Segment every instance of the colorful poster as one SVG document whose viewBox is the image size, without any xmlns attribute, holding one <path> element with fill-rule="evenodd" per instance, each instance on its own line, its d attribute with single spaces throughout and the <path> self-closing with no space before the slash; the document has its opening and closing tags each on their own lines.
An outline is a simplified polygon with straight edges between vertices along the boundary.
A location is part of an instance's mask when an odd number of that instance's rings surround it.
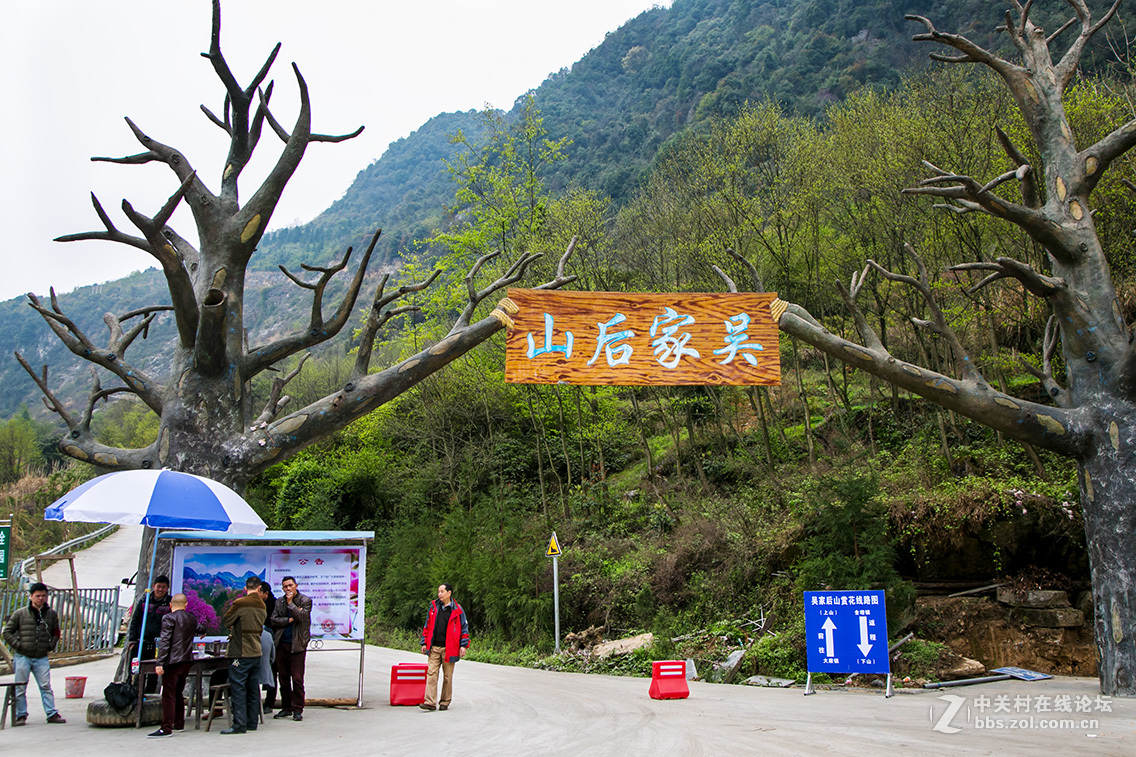
<svg viewBox="0 0 1136 757">
<path fill-rule="evenodd" d="M 241 546 L 233 547 L 178 546 L 174 550 L 171 589 L 173 593 L 185 593 L 189 600 L 189 608 L 209 637 L 224 638 L 226 632 L 220 621 L 231 602 L 243 592 L 246 580 L 251 576 L 268 582 L 276 596 L 282 596 L 281 582 L 286 575 L 295 578 L 300 593 L 312 599 L 311 638 L 354 640 L 363 640 L 366 548 L 362 546 L 320 546 L 286 547 Z"/>
</svg>

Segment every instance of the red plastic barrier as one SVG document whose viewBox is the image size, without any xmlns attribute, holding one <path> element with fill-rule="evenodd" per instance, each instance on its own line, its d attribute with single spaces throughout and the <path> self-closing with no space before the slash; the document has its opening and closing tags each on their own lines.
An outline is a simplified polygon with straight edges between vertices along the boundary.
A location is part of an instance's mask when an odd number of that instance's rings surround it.
<svg viewBox="0 0 1136 757">
<path fill-rule="evenodd" d="M 427 672 L 427 665 L 418 663 L 401 663 L 391 667 L 390 690 L 390 702 L 391 706 L 406 705 L 415 706 L 424 703 Z"/>
<path fill-rule="evenodd" d="M 685 661 L 680 660 L 676 661 L 653 661 L 652 679 L 649 690 L 650 697 L 654 699 L 680 699 L 689 697 L 689 689 L 686 678 Z"/>
</svg>

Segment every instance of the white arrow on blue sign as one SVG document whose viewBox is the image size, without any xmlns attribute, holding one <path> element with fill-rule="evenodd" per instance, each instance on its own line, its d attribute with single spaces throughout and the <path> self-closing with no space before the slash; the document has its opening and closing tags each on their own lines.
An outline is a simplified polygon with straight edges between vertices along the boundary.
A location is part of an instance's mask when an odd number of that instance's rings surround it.
<svg viewBox="0 0 1136 757">
<path fill-rule="evenodd" d="M 884 591 L 858 591 L 804 592 L 808 671 L 831 673 L 890 673 L 890 663 L 887 651 L 887 630 Z"/>
</svg>

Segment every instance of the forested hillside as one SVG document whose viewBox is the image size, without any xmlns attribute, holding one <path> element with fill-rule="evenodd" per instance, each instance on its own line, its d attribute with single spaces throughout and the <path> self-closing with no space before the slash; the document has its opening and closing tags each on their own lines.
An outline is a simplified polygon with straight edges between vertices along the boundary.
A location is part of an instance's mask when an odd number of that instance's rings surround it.
<svg viewBox="0 0 1136 757">
<path fill-rule="evenodd" d="M 617 206 L 628 201 L 660 149 L 684 129 L 767 97 L 801 115 L 823 117 L 824 109 L 858 87 L 894 88 L 902 70 L 925 63 L 902 16 L 909 12 L 932 14 L 947 27 L 976 32 L 980 42 L 995 39 L 988 3 L 978 0 L 960 2 L 813 0 L 786 3 L 767 0 L 678 0 L 669 8 L 656 8 L 630 20 L 580 61 L 553 74 L 532 94 L 551 137 L 569 139 L 565 160 L 546 173 L 550 186 L 560 194 L 575 186 L 598 191 Z M 249 285 L 275 305 L 265 320 L 255 311 L 247 319 L 251 337 L 269 334 L 283 320 L 303 319 L 304 302 L 276 269 L 281 263 L 294 269 L 302 262 L 324 264 L 381 226 L 385 232 L 377 248 L 380 264 L 395 264 L 432 230 L 448 225 L 454 187 L 444 163 L 460 154 L 448 136 L 477 127 L 476 113 L 440 114 L 394 145 L 379 159 L 363 170 L 342 198 L 309 224 L 267 233 L 249 269 L 261 272 Z M 63 397 L 84 393 L 86 376 L 32 310 L 19 299 L 1 303 L 8 327 L 0 337 L 0 354 L 20 349 L 53 367 Z M 167 302 L 168 295 L 159 277 L 149 273 L 61 295 L 61 306 L 93 335 L 100 334 L 102 314 Z M 25 403 L 40 415 L 35 387 L 13 360 L 0 361 L 0 416 L 10 415 Z M 165 363 L 173 330 L 160 317 L 147 340 L 134 347 L 157 365 Z M 1056 4 L 1035 11 L 1036 19 L 1060 9 Z M 518 116 L 522 92 L 509 115 Z M 493 104 L 509 111 L 511 103 Z"/>
<path fill-rule="evenodd" d="M 492 341 L 349 428 L 268 471 L 247 493 L 272 528 L 373 528 L 368 601 L 375 634 L 388 643 L 406 643 L 433 585 L 451 580 L 485 648 L 536 659 L 552 645 L 551 575 L 542 551 L 552 529 L 562 540 L 561 607 L 566 631 L 601 625 L 611 634 L 652 629 L 663 641 L 648 657 L 688 653 L 667 639 L 696 636 L 745 638 L 759 614 L 777 634 L 748 639 L 747 663 L 753 672 L 799 678 L 803 662 L 801 590 L 873 586 L 888 591 L 891 630 L 910 629 L 927 641 L 949 643 L 970 633 L 915 604 L 916 582 L 1041 583 L 1065 589 L 1088 621 L 1049 645 L 1002 637 L 970 652 L 988 661 L 1091 676 L 1092 657 L 1057 651 L 1092 647 L 1087 561 L 1074 464 L 908 396 L 782 335 L 782 387 L 599 388 L 514 386 L 503 382 L 503 340 Z M 340 201 L 310 224 L 265 236 L 252 321 L 261 329 L 288 326 L 270 268 L 329 256 L 381 224 L 396 284 L 420 280 L 436 264 L 443 276 L 381 334 L 375 362 L 389 365 L 439 338 L 464 291 L 468 264 L 487 252 L 544 252 L 551 267 L 574 236 L 576 288 L 659 292 L 724 290 L 716 264 L 745 290 L 758 284 L 806 307 L 836 334 L 855 330 L 833 281 L 848 282 L 871 258 L 892 271 L 913 271 L 909 243 L 926 263 L 951 325 L 991 384 L 1016 397 L 1050 402 L 1039 377 L 1048 313 L 1013 284 L 970 291 L 972 273 L 945 271 L 955 263 L 1007 255 L 1045 270 L 1045 251 L 990 217 L 937 212 L 930 201 L 900 194 L 926 177 L 925 162 L 989 180 L 1014 168 L 997 143 L 996 125 L 1024 146 L 1029 138 L 1002 84 L 969 68 L 922 65 L 901 16 L 913 11 L 995 46 L 997 18 L 988 2 L 783 2 L 681 0 L 633 19 L 575 65 L 554 75 L 508 111 L 439 115 L 367 168 Z M 943 338 L 910 325 L 928 318 L 927 305 L 908 288 L 868 275 L 859 301 L 890 353 L 945 372 L 952 358 Z M 1093 210 L 1128 321 L 1136 318 L 1131 161 L 1124 160 L 1101 183 Z M 1079 144 L 1094 141 L 1131 117 L 1129 101 L 1102 59 L 1065 99 L 1069 125 Z M 342 384 L 353 359 L 343 349 L 315 356 L 289 390 L 301 404 Z M 105 410 L 102 435 L 145 443 L 151 431 L 126 402 Z M 64 364 L 41 334 L 38 360 Z M 1033 14 L 1064 19 L 1065 5 L 1053 1 Z M 93 316 L 94 291 L 73 299 Z M 1035 656 L 1009 662 L 1002 656 L 1015 647 Z"/>
</svg>

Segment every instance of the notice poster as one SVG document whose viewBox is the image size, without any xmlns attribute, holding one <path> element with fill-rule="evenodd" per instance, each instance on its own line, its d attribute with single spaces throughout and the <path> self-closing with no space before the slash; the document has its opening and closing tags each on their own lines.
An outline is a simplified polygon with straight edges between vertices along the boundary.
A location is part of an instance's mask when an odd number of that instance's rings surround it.
<svg viewBox="0 0 1136 757">
<path fill-rule="evenodd" d="M 239 546 L 235 547 L 178 546 L 174 549 L 171 592 L 187 594 L 189 608 L 208 637 L 223 638 L 227 634 L 220 621 L 231 602 L 243 592 L 246 580 L 252 576 L 268 582 L 276 596 L 282 596 L 281 580 L 290 575 L 296 580 L 300 593 L 312 599 L 311 638 L 353 640 L 363 640 L 363 598 L 365 594 L 365 546 L 320 546 L 286 547 Z"/>
</svg>

